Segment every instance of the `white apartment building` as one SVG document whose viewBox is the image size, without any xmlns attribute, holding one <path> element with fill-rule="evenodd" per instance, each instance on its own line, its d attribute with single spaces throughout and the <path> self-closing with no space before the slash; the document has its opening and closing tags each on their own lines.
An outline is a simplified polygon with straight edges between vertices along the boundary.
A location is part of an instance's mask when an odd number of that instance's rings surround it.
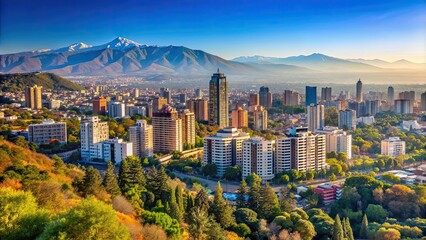
<svg viewBox="0 0 426 240">
<path fill-rule="evenodd" d="M 311 131 L 315 131 L 317 129 L 322 129 L 324 126 L 324 105 L 318 104 L 316 105 L 312 104 L 308 106 L 307 107 L 307 117 L 306 117 L 308 129 Z"/>
<path fill-rule="evenodd" d="M 130 142 L 125 142 L 121 139 L 115 138 L 114 139 L 110 139 L 106 140 L 99 144 L 102 144 L 102 159 L 106 162 L 111 161 L 116 165 L 120 163 L 124 159 L 129 156 L 133 156 L 133 144 Z"/>
<path fill-rule="evenodd" d="M 256 173 L 260 177 L 261 177 L 263 182 L 269 181 L 273 179 L 274 175 L 273 167 L 274 159 L 274 141 L 266 140 L 262 138 L 251 138 L 243 142 L 243 152 L 242 175 L 243 179 L 252 173 Z"/>
<path fill-rule="evenodd" d="M 217 176 L 222 177 L 225 171 L 228 166 L 239 165 L 241 166 L 243 161 L 243 156 L 242 152 L 243 148 L 243 141 L 250 139 L 249 134 L 241 131 L 235 128 L 225 128 L 218 131 L 215 135 L 211 135 L 204 138 L 204 164 L 216 164 L 217 168 Z"/>
<path fill-rule="evenodd" d="M 51 140 L 57 140 L 62 143 L 67 143 L 67 128 L 65 122 L 56 122 L 52 120 L 43 120 L 43 122 L 39 124 L 33 124 L 29 125 L 28 130 L 29 130 L 28 134 L 28 138 L 29 142 L 33 142 L 38 145 L 43 144 L 49 144 Z"/>
<path fill-rule="evenodd" d="M 80 128 L 81 150 L 81 157 L 85 160 L 89 160 L 97 158 L 102 160 L 102 147 L 98 144 L 108 139 L 109 137 L 109 128 L 107 122 L 101 122 L 98 116 L 92 116 L 85 120 L 80 123 Z"/>
<path fill-rule="evenodd" d="M 357 120 L 356 117 L 356 112 L 355 110 L 347 109 L 345 110 L 341 110 L 339 111 L 338 126 L 339 128 L 343 129 L 345 128 L 349 130 L 353 130 L 356 129 Z"/>
<path fill-rule="evenodd" d="M 276 139 L 276 142 L 275 173 L 279 173 L 284 171 L 288 171 L 294 169 L 301 171 L 314 170 L 320 170 L 326 167 L 326 137 L 322 134 L 314 134 L 309 131 L 307 127 L 291 128 L 286 137 Z"/>
<path fill-rule="evenodd" d="M 400 138 L 398 137 L 391 137 L 387 139 L 381 141 L 381 154 L 386 155 L 388 155 L 392 157 L 396 157 L 400 155 L 405 155 L 405 141 L 400 140 Z"/>
<path fill-rule="evenodd" d="M 108 116 L 112 118 L 122 118 L 125 116 L 126 112 L 125 104 L 124 104 L 120 102 L 109 102 L 107 108 L 108 106 Z"/>
<path fill-rule="evenodd" d="M 146 120 L 137 120 L 137 121 L 135 126 L 131 126 L 129 130 L 130 134 L 129 135 L 130 142 L 134 143 L 133 144 L 133 154 L 142 158 L 145 157 L 149 157 L 153 156 L 153 129 L 152 125 L 148 125 Z"/>
<path fill-rule="evenodd" d="M 314 133 L 323 134 L 326 136 L 326 152 L 333 152 L 338 153 L 342 152 L 347 154 L 348 159 L 352 159 L 352 135 L 348 134 L 344 131 L 343 130 L 336 127 L 325 126 L 322 130 L 318 130 Z"/>
</svg>

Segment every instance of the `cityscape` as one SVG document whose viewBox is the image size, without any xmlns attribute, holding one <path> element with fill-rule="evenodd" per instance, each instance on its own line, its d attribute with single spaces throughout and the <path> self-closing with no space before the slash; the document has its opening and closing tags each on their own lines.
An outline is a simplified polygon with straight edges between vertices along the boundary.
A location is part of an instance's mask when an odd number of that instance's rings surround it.
<svg viewBox="0 0 426 240">
<path fill-rule="evenodd" d="M 45 9 L 31 3 L 25 7 L 0 2 L 0 7 L 14 11 L 52 13 L 51 18 L 59 23 L 81 14 L 82 18 L 60 30 L 43 16 L 36 17 L 28 26 L 38 27 L 51 38 L 34 35 L 34 42 L 29 41 L 16 29 L 26 17 L 13 23 L 0 17 L 0 23 L 6 34 L 0 36 L 0 239 L 143 239 L 234 240 L 242 239 L 277 240 L 426 239 L 426 56 L 424 19 L 425 3 L 349 3 L 345 5 L 328 0 L 320 6 L 312 0 L 302 4 L 269 2 L 267 7 L 250 1 L 242 3 L 240 7 L 225 3 L 224 12 L 232 11 L 233 21 L 222 12 L 217 15 L 225 19 L 198 18 L 200 13 L 215 13 L 206 5 L 189 1 L 186 8 L 173 2 L 144 3 L 153 10 L 140 17 L 135 11 L 144 9 L 139 2 L 123 1 L 134 6 L 134 10 L 123 9 L 123 4 L 108 2 L 92 11 L 46 0 Z M 342 33 L 339 44 L 334 40 L 327 45 L 321 35 L 317 43 L 306 40 L 304 50 L 309 51 L 313 45 L 331 55 L 319 53 L 300 55 L 294 51 L 302 44 L 285 38 L 286 46 L 265 43 L 263 38 L 274 39 L 274 35 L 246 35 L 246 24 L 253 24 L 253 30 L 262 33 L 286 14 L 286 20 L 296 21 L 304 31 L 322 31 L 305 29 L 305 24 L 322 27 L 338 22 L 328 34 Z M 120 9 L 129 15 L 116 18 L 117 25 L 111 23 L 111 30 L 125 22 L 130 25 L 119 30 L 131 36 L 151 32 L 163 46 L 139 42 L 120 36 L 105 42 L 104 26 L 93 27 L 86 15 L 96 13 L 100 17 Z M 347 21 L 352 21 L 353 31 L 365 34 L 364 18 L 380 20 L 378 36 L 384 45 L 370 38 L 372 48 L 348 49 L 359 45 L 348 40 Z M 159 9 L 192 16 L 177 16 L 175 23 L 164 22 L 165 15 Z M 410 33 L 415 37 L 402 36 L 386 39 L 385 29 Z M 221 47 L 215 34 L 219 29 L 234 48 Z M 238 36 L 250 36 L 261 44 L 256 49 L 241 38 L 238 44 Z M 282 24 L 275 27 L 302 37 L 304 33 Z M 80 42 L 63 47 L 63 42 L 72 42 L 77 36 L 94 45 Z M 191 31 L 203 24 L 212 23 L 210 30 Z M 131 21 L 136 21 L 147 29 L 134 31 Z M 70 10 L 62 16 L 53 11 L 67 6 Z M 300 10 L 306 15 L 305 23 L 296 19 Z M 158 21 L 154 28 L 144 20 L 149 17 Z M 316 7 L 323 15 L 334 14 L 326 17 L 311 13 Z M 164 41 L 174 39 L 177 44 L 167 46 Z M 249 18 L 257 9 L 259 16 Z M 210 42 L 203 34 L 212 34 Z M 349 20 L 344 14 L 358 17 Z M 398 45 L 402 40 L 411 45 Z"/>
</svg>

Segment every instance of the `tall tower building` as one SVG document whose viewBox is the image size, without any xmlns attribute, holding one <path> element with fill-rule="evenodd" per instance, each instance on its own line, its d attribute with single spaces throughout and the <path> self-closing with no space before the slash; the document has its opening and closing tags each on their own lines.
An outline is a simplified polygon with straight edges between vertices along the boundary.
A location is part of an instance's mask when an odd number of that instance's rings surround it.
<svg viewBox="0 0 426 240">
<path fill-rule="evenodd" d="M 161 110 L 153 114 L 152 120 L 153 132 L 153 142 L 154 152 L 159 153 L 168 153 L 175 150 L 179 151 L 183 151 L 182 140 L 182 119 L 179 118 L 177 111 L 168 105 L 165 105 Z"/>
<path fill-rule="evenodd" d="M 250 117 L 251 123 L 250 125 L 252 129 L 257 130 L 266 130 L 268 127 L 268 114 L 267 110 L 265 110 L 263 106 L 258 106 L 254 107 L 251 113 L 251 119 Z"/>
<path fill-rule="evenodd" d="M 394 88 L 391 86 L 388 87 L 387 96 L 387 102 L 393 105 L 394 103 Z"/>
<path fill-rule="evenodd" d="M 92 103 L 93 107 L 93 114 L 96 115 L 105 115 L 107 110 L 107 100 L 103 97 L 101 95 L 101 97 L 94 99 Z"/>
<path fill-rule="evenodd" d="M 356 85 L 356 101 L 358 102 L 362 102 L 363 100 L 363 94 L 362 83 L 360 79 L 359 80 Z"/>
<path fill-rule="evenodd" d="M 256 94 L 250 94 L 249 97 L 249 106 L 256 106 L 260 104 L 259 98 L 259 94 L 255 93 Z"/>
<path fill-rule="evenodd" d="M 134 98 L 138 98 L 139 96 L 139 89 L 135 88 L 133 91 L 133 94 Z"/>
<path fill-rule="evenodd" d="M 321 89 L 321 100 L 324 101 L 328 102 L 332 100 L 332 88 L 330 87 L 325 87 Z"/>
<path fill-rule="evenodd" d="M 339 113 L 338 123 L 338 127 L 344 129 L 352 130 L 356 129 L 356 112 L 355 110 L 347 109 L 345 110 L 340 110 Z"/>
<path fill-rule="evenodd" d="M 42 86 L 39 86 L 35 85 L 32 87 L 27 87 L 25 90 L 25 103 L 26 107 L 33 109 L 41 109 L 42 107 Z"/>
<path fill-rule="evenodd" d="M 204 99 L 189 99 L 186 104 L 188 109 L 195 114 L 195 119 L 199 121 L 208 121 L 208 100 Z"/>
<path fill-rule="evenodd" d="M 315 86 L 306 86 L 305 91 L 306 89 L 305 95 L 306 93 L 306 98 L 305 105 L 308 106 L 312 104 L 316 105 L 317 103 L 317 87 Z"/>
<path fill-rule="evenodd" d="M 268 109 L 272 107 L 272 93 L 270 92 L 268 87 L 262 86 L 259 91 L 259 99 L 260 105 L 266 107 L 264 108 Z"/>
<path fill-rule="evenodd" d="M 125 115 L 126 110 L 125 105 L 124 103 L 118 102 L 109 102 L 108 105 L 108 116 L 112 118 L 123 118 Z"/>
<path fill-rule="evenodd" d="M 171 93 L 169 89 L 165 90 L 163 92 L 163 97 L 166 99 L 167 103 L 167 104 L 171 104 Z"/>
<path fill-rule="evenodd" d="M 248 126 L 248 112 L 247 110 L 243 110 L 240 106 L 232 111 L 232 127 L 237 128 L 249 127 Z"/>
<path fill-rule="evenodd" d="M 425 92 L 421 94 L 421 109 L 422 111 L 426 111 L 426 92 Z"/>
<path fill-rule="evenodd" d="M 313 131 L 312 132 L 318 129 L 322 129 L 324 126 L 324 112 L 325 110 L 324 105 L 320 104 L 315 105 L 313 104 L 309 105 L 311 106 L 307 106 L 307 123 L 309 131 Z"/>
<path fill-rule="evenodd" d="M 283 105 L 287 105 L 294 106 L 300 105 L 300 96 L 298 92 L 293 91 L 289 90 L 285 90 L 283 94 Z"/>
<path fill-rule="evenodd" d="M 264 182 L 272 180 L 274 177 L 274 171 L 273 167 L 274 157 L 274 141 L 266 140 L 262 138 L 252 138 L 243 142 L 243 151 L 242 174 L 242 178 L 245 179 L 249 174 L 256 173 L 260 177 L 261 177 Z"/>
<path fill-rule="evenodd" d="M 80 123 L 80 130 L 81 152 L 81 156 L 84 160 L 97 159 L 95 158 L 102 159 L 102 142 L 109 138 L 109 128 L 107 122 L 101 122 L 98 116 L 91 116 L 93 117 L 88 117 L 88 119 Z"/>
<path fill-rule="evenodd" d="M 394 101 L 394 112 L 398 114 L 408 114 L 413 113 L 413 103 L 411 100 L 407 99 L 399 99 Z"/>
<path fill-rule="evenodd" d="M 333 152 L 338 153 L 342 152 L 347 154 L 348 159 L 352 159 L 352 135 L 348 134 L 344 131 L 335 127 L 331 127 L 327 126 L 321 130 L 317 130 L 316 133 L 323 134 L 327 135 L 326 136 L 326 152 Z"/>
<path fill-rule="evenodd" d="M 129 128 L 129 138 L 131 143 L 132 141 L 133 145 L 133 154 L 142 158 L 145 157 L 149 157 L 153 156 L 153 129 L 152 125 L 148 125 L 146 120 L 137 120 L 136 125 Z"/>
<path fill-rule="evenodd" d="M 400 92 L 399 95 L 399 99 L 405 99 L 409 100 L 413 102 L 415 101 L 415 92 L 413 91 L 403 91 L 405 92 Z"/>
<path fill-rule="evenodd" d="M 209 83 L 209 125 L 217 125 L 221 127 L 225 127 L 229 126 L 229 121 L 228 98 L 228 86 L 227 82 L 226 77 L 223 73 L 220 73 L 218 68 L 218 72 L 213 74 Z"/>
<path fill-rule="evenodd" d="M 167 104 L 168 102 L 166 98 L 162 97 L 155 97 L 154 96 L 152 105 L 153 113 L 157 112 L 163 108 L 163 106 Z"/>
<path fill-rule="evenodd" d="M 202 98 L 203 97 L 203 93 L 201 89 L 197 88 L 196 90 L 195 88 L 195 97 L 198 98 Z"/>
<path fill-rule="evenodd" d="M 195 114 L 189 110 L 187 109 L 186 109 L 179 113 L 179 114 L 182 121 L 182 142 L 184 146 L 195 146 L 195 134 L 196 136 L 195 129 Z"/>
</svg>

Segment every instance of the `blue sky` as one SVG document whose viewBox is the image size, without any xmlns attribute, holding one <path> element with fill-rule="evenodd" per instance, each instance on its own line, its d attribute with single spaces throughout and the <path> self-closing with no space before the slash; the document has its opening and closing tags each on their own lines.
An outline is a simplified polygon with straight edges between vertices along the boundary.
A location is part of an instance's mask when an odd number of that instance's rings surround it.
<svg viewBox="0 0 426 240">
<path fill-rule="evenodd" d="M 293 1 L 253 0 L 238 1 L 228 0 L 193 0 L 173 1 L 115 0 L 93 1 L 71 0 L 67 1 L 51 0 L 19 0 L 7 1 L 0 1 L 0 54 L 45 48 L 59 48 L 77 42 L 82 42 L 93 45 L 103 44 L 118 36 L 122 36 L 138 42 L 153 45 L 182 45 L 190 48 L 204 50 L 228 59 L 243 55 L 257 55 L 283 57 L 292 55 L 309 54 L 316 52 L 343 58 L 379 58 L 387 60 L 397 60 L 403 58 L 418 62 L 426 62 L 426 0 L 365 1 L 329 0 L 319 1 L 297 0 Z"/>
</svg>

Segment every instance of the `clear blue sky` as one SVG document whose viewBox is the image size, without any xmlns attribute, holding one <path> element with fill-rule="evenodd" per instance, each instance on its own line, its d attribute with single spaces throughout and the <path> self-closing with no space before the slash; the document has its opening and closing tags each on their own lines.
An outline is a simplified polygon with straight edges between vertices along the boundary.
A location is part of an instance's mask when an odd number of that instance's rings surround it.
<svg viewBox="0 0 426 240">
<path fill-rule="evenodd" d="M 45 48 L 59 48 L 77 42 L 82 42 L 93 45 L 105 43 L 118 36 L 122 36 L 138 42 L 153 45 L 182 45 L 195 49 L 201 49 L 228 59 L 243 55 L 284 56 L 307 54 L 317 52 L 343 58 L 381 58 L 387 60 L 396 60 L 402 58 L 418 62 L 426 62 L 426 0 L 361 1 L 333 0 L 316 1 L 254 0 L 237 1 L 229 0 L 185 0 L 181 1 L 107 0 L 100 1 L 80 0 L 0 0 L 0 54 Z"/>
</svg>

